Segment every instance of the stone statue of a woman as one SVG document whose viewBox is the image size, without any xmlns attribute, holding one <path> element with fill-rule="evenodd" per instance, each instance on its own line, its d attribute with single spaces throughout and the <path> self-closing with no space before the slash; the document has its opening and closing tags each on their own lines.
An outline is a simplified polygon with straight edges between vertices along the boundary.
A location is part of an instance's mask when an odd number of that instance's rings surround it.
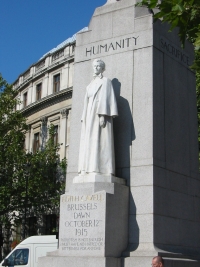
<svg viewBox="0 0 200 267">
<path fill-rule="evenodd" d="M 92 173 L 95 174 L 103 174 L 107 175 L 110 174 L 114 175 L 115 173 L 114 139 L 113 136 L 113 117 L 118 116 L 117 104 L 111 80 L 103 76 L 103 72 L 105 69 L 105 63 L 100 59 L 96 59 L 93 63 L 94 75 L 93 79 L 86 89 L 86 93 L 84 101 L 84 105 L 83 114 L 81 120 L 82 123 L 81 138 L 79 156 L 79 174 L 84 175 Z"/>
</svg>

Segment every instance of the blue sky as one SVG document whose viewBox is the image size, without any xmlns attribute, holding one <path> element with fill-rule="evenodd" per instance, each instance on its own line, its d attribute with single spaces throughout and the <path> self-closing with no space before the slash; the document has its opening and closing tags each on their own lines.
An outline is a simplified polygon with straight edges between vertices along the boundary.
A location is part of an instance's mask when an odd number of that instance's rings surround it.
<svg viewBox="0 0 200 267">
<path fill-rule="evenodd" d="M 29 66 L 38 61 L 41 56 L 86 26 L 88 26 L 89 22 L 96 7 L 104 5 L 107 1 L 105 0 L 0 0 L 0 8 L 1 12 L 0 17 L 0 72 L 4 78 L 10 83 L 14 82 L 20 74 L 26 70 Z"/>
</svg>

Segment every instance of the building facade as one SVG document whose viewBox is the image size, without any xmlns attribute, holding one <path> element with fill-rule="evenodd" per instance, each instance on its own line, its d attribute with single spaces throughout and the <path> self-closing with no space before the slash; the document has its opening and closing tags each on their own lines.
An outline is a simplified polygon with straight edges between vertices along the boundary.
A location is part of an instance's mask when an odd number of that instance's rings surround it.
<svg viewBox="0 0 200 267">
<path fill-rule="evenodd" d="M 37 63 L 32 65 L 30 68 L 20 75 L 13 85 L 18 94 L 17 96 L 21 103 L 15 108 L 21 111 L 27 119 L 27 123 L 29 126 L 29 130 L 26 135 L 25 145 L 25 149 L 30 152 L 34 152 L 38 149 L 44 147 L 47 139 L 47 129 L 52 123 L 55 127 L 55 142 L 63 144 L 62 145 L 59 152 L 61 158 L 68 157 L 69 134 L 69 125 L 72 93 L 73 81 L 73 71 L 75 42 L 75 37 L 73 37 L 68 39 L 56 48 L 52 50 L 41 58 Z"/>
<path fill-rule="evenodd" d="M 76 34 L 75 34 L 44 55 L 34 64 L 33 64 L 18 77 L 13 84 L 13 88 L 17 93 L 17 97 L 21 102 L 16 106 L 16 110 L 20 110 L 26 118 L 29 129 L 26 135 L 24 147 L 27 151 L 33 153 L 42 148 L 45 147 L 45 144 L 48 139 L 48 128 L 52 123 L 54 126 L 54 142 L 61 144 L 59 151 L 60 159 L 64 158 L 68 159 L 70 120 L 73 85 L 73 74 Z M 26 236 L 37 235 L 45 235 L 54 234 L 58 231 L 59 215 L 58 210 L 53 213 L 46 214 L 42 214 L 40 218 L 34 216 L 26 218 Z M 21 238 L 22 227 L 20 225 L 19 228 L 11 234 L 10 241 L 12 247 L 13 241 L 22 239 Z M 7 234 L 3 230 L 3 235 Z M 85 28 L 80 31 L 88 30 Z"/>
</svg>

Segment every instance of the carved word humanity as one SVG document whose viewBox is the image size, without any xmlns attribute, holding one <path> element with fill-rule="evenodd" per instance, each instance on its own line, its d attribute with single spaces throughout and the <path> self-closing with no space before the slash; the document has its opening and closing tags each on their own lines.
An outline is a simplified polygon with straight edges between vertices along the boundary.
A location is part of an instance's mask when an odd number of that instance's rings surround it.
<svg viewBox="0 0 200 267">
<path fill-rule="evenodd" d="M 137 44 L 137 40 L 139 36 L 137 37 L 130 37 L 123 39 L 122 39 L 118 41 L 112 42 L 108 44 L 99 45 L 90 47 L 91 48 L 86 48 L 86 56 L 90 55 L 88 56 L 96 55 L 100 54 L 104 52 L 114 51 L 120 49 L 127 48 L 134 45 L 136 46 Z"/>
<path fill-rule="evenodd" d="M 163 37 L 160 37 L 160 44 L 161 48 L 176 59 L 180 61 L 188 66 L 190 65 L 189 62 L 189 57 L 185 54 L 179 49 L 174 46 L 176 45 L 173 45 Z"/>
</svg>

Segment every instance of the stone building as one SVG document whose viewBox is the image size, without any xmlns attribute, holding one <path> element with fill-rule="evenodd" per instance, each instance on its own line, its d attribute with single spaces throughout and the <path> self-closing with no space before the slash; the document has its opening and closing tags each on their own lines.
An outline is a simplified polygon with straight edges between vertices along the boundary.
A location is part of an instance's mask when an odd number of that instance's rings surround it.
<svg viewBox="0 0 200 267">
<path fill-rule="evenodd" d="M 68 157 L 69 138 L 70 118 L 71 103 L 73 84 L 73 70 L 76 34 L 75 34 L 41 57 L 36 63 L 31 65 L 27 70 L 21 74 L 13 84 L 14 89 L 18 92 L 17 96 L 21 102 L 15 109 L 20 110 L 27 119 L 27 123 L 29 126 L 29 130 L 26 135 L 25 144 L 25 149 L 30 152 L 34 152 L 39 149 L 45 146 L 45 143 L 48 138 L 48 127 L 52 123 L 55 127 L 55 132 L 54 136 L 55 142 L 62 144 L 59 150 L 60 158 Z M 58 226 L 58 214 L 49 214 L 47 215 L 43 215 L 42 218 L 31 217 L 26 219 L 28 231 L 27 235 L 44 234 L 52 234 Z M 14 238 L 18 239 L 20 237 L 15 236 Z M 86 30 L 88 28 L 85 28 L 80 31 Z"/>
</svg>

